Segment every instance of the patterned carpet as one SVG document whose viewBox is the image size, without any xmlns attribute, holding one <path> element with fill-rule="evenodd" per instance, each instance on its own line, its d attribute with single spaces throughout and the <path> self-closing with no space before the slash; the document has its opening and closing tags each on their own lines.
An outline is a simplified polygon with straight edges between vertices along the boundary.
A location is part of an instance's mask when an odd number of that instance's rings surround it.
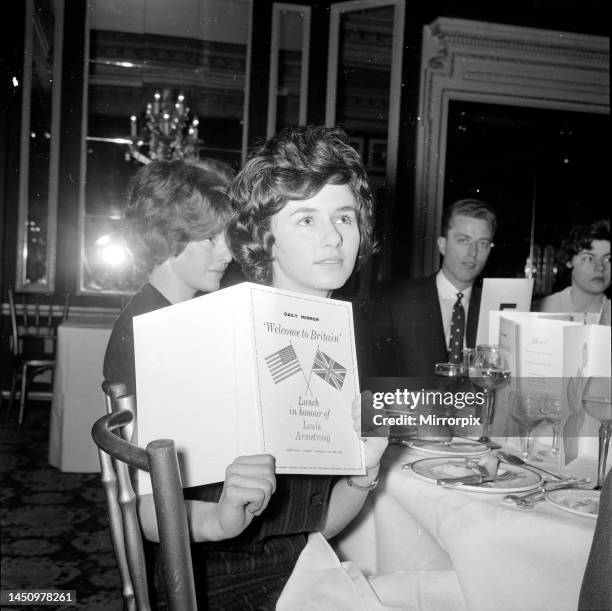
<svg viewBox="0 0 612 611">
<path fill-rule="evenodd" d="M 77 602 L 76 609 L 122 611 L 119 577 L 109 535 L 106 507 L 98 474 L 75 474 L 63 473 L 50 466 L 47 459 L 49 413 L 50 405 L 45 402 L 30 402 L 22 430 L 18 432 L 13 419 L 9 423 L 5 422 L 4 403 L 0 428 L 0 475 L 1 579 L 2 589 L 45 588 L 76 590 Z M 52 606 L 28 607 L 45 610 Z M 58 606 L 57 609 L 73 609 L 76 607 Z M 1 609 L 13 610 L 20 607 L 9 606 Z"/>
</svg>

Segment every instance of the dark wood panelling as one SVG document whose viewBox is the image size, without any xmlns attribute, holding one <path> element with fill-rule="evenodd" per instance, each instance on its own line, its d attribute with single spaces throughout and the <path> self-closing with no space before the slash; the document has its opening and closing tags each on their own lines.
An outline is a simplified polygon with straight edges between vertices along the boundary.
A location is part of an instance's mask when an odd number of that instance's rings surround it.
<svg viewBox="0 0 612 611">
<path fill-rule="evenodd" d="M 16 260 L 17 214 L 20 140 L 20 122 L 21 118 L 24 29 L 25 3 L 12 3 L 2 21 L 0 32 L 1 73 L 3 77 L 0 93 L 0 253 L 2 257 L 0 264 L 0 304 L 6 301 L 8 286 L 14 284 Z M 8 388 L 10 383 L 10 354 L 8 340 L 10 333 L 10 324 L 8 315 L 0 315 L 0 388 Z"/>
<path fill-rule="evenodd" d="M 80 168 L 81 127 L 83 103 L 83 81 L 85 38 L 85 20 L 87 3 L 77 0 L 65 0 L 65 8 L 61 124 L 61 139 L 59 177 L 57 261 L 56 290 L 75 292 L 77 285 L 79 253 L 78 218 Z"/>
<path fill-rule="evenodd" d="M 17 224 L 19 163 L 22 93 L 25 3 L 14 3 L 2 21 L 2 30 L 0 38 L 2 65 L 0 71 L 3 76 L 0 94 L 0 250 L 2 257 L 0 264 L 0 285 L 2 300 L 6 299 L 7 286 L 14 283 L 15 275 Z"/>
<path fill-rule="evenodd" d="M 271 40 L 272 0 L 253 0 L 252 15 L 252 41 L 249 95 L 248 130 L 248 148 L 258 145 L 265 136 L 266 132 L 267 110 Z"/>
</svg>

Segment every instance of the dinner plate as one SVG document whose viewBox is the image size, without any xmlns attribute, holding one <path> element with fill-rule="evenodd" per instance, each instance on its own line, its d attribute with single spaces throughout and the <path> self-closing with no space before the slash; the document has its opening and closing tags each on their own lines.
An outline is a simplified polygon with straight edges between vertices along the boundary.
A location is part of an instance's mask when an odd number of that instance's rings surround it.
<svg viewBox="0 0 612 611">
<path fill-rule="evenodd" d="M 454 489 L 484 493 L 507 493 L 527 491 L 536 487 L 541 483 L 543 478 L 537 473 L 523 467 L 499 463 L 498 476 L 508 471 L 515 474 L 512 478 L 496 482 L 492 482 L 481 485 L 459 484 L 452 487 Z M 427 458 L 416 461 L 410 465 L 412 472 L 419 478 L 437 485 L 437 479 L 452 477 L 460 477 L 475 474 L 474 470 L 467 465 L 468 457 L 457 455 L 447 457 Z"/>
<path fill-rule="evenodd" d="M 404 444 L 423 453 L 437 456 L 459 455 L 467 457 L 479 456 L 485 454 L 490 451 L 486 445 L 476 441 L 472 441 L 460 438 L 452 438 L 447 444 L 443 444 L 439 441 L 431 440 L 408 440 Z"/>
<path fill-rule="evenodd" d="M 600 499 L 600 491 L 580 489 L 563 489 L 547 492 L 545 498 L 549 503 L 562 510 L 595 519 L 597 519 Z"/>
</svg>

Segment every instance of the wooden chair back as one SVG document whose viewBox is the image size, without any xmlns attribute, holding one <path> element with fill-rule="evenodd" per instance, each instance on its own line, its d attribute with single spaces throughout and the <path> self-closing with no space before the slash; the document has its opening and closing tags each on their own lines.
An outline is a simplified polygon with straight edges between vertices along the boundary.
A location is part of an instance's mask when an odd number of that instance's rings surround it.
<svg viewBox="0 0 612 611">
<path fill-rule="evenodd" d="M 12 355 L 12 375 L 10 396 L 7 412 L 7 420 L 14 403 L 18 386 L 20 387 L 18 427 L 22 425 L 30 383 L 40 374 L 54 369 L 57 327 L 68 315 L 70 304 L 70 294 L 65 294 L 62 307 L 55 304 L 53 295 L 23 292 L 17 293 L 9 286 L 8 293 L 11 332 L 10 337 L 10 347 Z M 52 395 L 50 390 L 42 395 L 50 399 Z"/>
<path fill-rule="evenodd" d="M 24 342 L 29 339 L 52 340 L 56 339 L 57 326 L 68 317 L 70 305 L 70 294 L 66 293 L 63 297 L 63 301 L 61 305 L 55 303 L 55 298 L 53 294 L 49 294 L 22 292 L 15 292 L 12 287 L 8 287 L 8 294 L 11 328 L 11 346 L 14 356 L 20 356 L 24 350 Z"/>
<path fill-rule="evenodd" d="M 127 441 L 132 436 L 135 402 L 133 397 L 119 395 L 126 389 L 105 383 L 103 386 L 111 412 L 97 421 L 92 430 L 92 436 L 99 449 L 101 465 L 101 475 L 109 512 L 111 533 L 122 581 L 122 593 L 127 610 L 147 611 L 151 608 L 143 543 L 137 510 L 136 497 L 131 483 L 129 467 L 140 469 L 150 473 L 159 532 L 163 571 L 169 608 L 173 610 L 189 611 L 197 609 L 186 513 L 175 448 L 173 440 L 158 440 L 150 442 L 145 450 Z"/>
</svg>

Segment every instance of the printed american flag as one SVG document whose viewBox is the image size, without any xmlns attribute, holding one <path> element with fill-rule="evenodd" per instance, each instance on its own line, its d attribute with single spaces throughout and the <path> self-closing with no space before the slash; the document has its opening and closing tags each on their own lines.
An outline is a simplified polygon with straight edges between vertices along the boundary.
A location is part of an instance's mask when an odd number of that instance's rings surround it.
<svg viewBox="0 0 612 611">
<path fill-rule="evenodd" d="M 293 347 L 290 343 L 289 345 L 270 355 L 264 358 L 275 385 L 302 370 L 298 360 Z"/>
<path fill-rule="evenodd" d="M 347 372 L 345 368 L 323 352 L 317 349 L 314 359 L 312 371 L 313 372 L 338 390 L 342 389 L 343 383 Z"/>
</svg>

